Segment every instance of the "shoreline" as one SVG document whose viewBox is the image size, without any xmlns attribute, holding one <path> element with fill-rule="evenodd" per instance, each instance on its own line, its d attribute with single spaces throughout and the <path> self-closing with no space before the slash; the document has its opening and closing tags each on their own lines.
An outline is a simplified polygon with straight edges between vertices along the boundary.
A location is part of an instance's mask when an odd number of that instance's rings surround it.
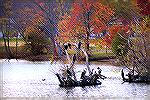
<svg viewBox="0 0 150 100">
<path fill-rule="evenodd" d="M 47 61 L 52 62 L 53 62 L 54 59 L 50 58 L 50 55 L 41 55 L 35 56 L 31 55 L 33 56 L 29 56 L 22 58 L 16 58 L 18 59 L 14 58 L 14 59 L 19 60 L 25 60 L 31 62 L 49 62 Z M 118 66 L 118 65 L 115 61 L 117 60 L 115 58 L 107 59 L 109 58 L 105 59 L 99 58 L 99 60 L 90 60 L 88 61 L 92 64 L 106 64 Z M 85 60 L 79 60 L 81 61 L 76 61 L 76 64 L 85 64 Z M 56 59 L 57 62 L 58 60 L 58 62 L 62 60 L 60 59 Z M 6 59 L 8 58 L 0 58 L 0 60 Z"/>
</svg>

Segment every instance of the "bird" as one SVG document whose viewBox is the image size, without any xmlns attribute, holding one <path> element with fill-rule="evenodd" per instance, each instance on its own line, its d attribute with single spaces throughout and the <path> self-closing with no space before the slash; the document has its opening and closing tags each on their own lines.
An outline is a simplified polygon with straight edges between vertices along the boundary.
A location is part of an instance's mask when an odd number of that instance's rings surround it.
<svg viewBox="0 0 150 100">
<path fill-rule="evenodd" d="M 42 79 L 42 81 L 45 81 L 47 79 Z"/>
</svg>

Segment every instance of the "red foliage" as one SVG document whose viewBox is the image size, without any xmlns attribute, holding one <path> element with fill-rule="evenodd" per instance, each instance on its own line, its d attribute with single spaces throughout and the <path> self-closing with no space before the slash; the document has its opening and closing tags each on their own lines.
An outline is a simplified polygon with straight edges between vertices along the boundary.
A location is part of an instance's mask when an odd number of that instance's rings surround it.
<svg viewBox="0 0 150 100">
<path fill-rule="evenodd" d="M 62 20 L 60 21 L 62 28 L 61 26 L 61 30 L 66 33 L 72 33 L 74 32 L 70 32 L 74 30 L 75 33 L 84 33 L 86 37 L 87 31 L 90 35 L 91 33 L 98 34 L 100 33 L 107 28 L 107 26 L 106 24 L 114 13 L 110 8 L 100 3 L 100 1 L 96 0 L 76 0 L 76 1 L 72 3 L 72 8 L 70 13 L 71 14 L 66 17 L 66 14 L 64 19 Z"/>
<path fill-rule="evenodd" d="M 143 15 L 149 15 L 150 13 L 150 0 L 137 0 L 137 4 L 140 9 L 140 13 Z"/>
<path fill-rule="evenodd" d="M 103 40 L 104 43 L 102 43 L 108 46 L 110 46 L 114 37 L 115 37 L 118 32 L 123 31 L 125 32 L 122 34 L 127 35 L 129 34 L 127 33 L 129 30 L 129 26 L 127 25 L 114 25 L 109 28 L 108 29 L 109 34 L 106 34 L 106 35 Z"/>
</svg>

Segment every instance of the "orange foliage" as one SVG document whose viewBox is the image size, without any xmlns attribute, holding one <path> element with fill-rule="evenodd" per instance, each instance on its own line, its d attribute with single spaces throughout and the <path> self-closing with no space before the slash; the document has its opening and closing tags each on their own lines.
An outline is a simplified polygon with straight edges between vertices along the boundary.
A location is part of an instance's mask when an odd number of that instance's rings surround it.
<svg viewBox="0 0 150 100">
<path fill-rule="evenodd" d="M 70 15 L 65 14 L 65 15 L 60 17 L 63 19 L 58 22 L 59 30 L 61 36 L 68 36 L 70 38 L 71 35 L 74 38 L 82 36 L 86 37 L 87 35 L 87 31 L 90 35 L 91 33 L 98 34 L 100 33 L 107 28 L 106 23 L 110 20 L 111 16 L 113 16 L 114 13 L 112 9 L 100 3 L 100 1 L 96 0 L 76 0 L 76 1 L 72 3 L 72 8 L 70 12 Z M 80 36 L 78 36 L 79 34 Z"/>
<path fill-rule="evenodd" d="M 24 13 L 24 15 L 20 16 L 22 17 L 18 19 L 20 23 L 22 23 L 24 25 L 25 29 L 25 34 L 28 34 L 37 30 L 37 28 L 40 24 L 41 23 L 46 20 L 44 18 L 41 14 L 43 12 L 38 11 L 40 12 L 36 11 L 38 12 L 35 12 L 34 9 L 27 7 L 23 8 L 19 11 L 21 12 L 17 12 L 21 14 L 22 13 Z"/>
<path fill-rule="evenodd" d="M 122 34 L 127 35 L 129 34 L 127 33 L 129 30 L 129 26 L 127 25 L 114 25 L 108 28 L 108 30 L 109 34 L 106 34 L 102 42 L 101 41 L 102 46 L 103 44 L 109 46 L 111 45 L 113 39 L 116 35 L 117 33 L 123 31 L 124 33 Z"/>
</svg>

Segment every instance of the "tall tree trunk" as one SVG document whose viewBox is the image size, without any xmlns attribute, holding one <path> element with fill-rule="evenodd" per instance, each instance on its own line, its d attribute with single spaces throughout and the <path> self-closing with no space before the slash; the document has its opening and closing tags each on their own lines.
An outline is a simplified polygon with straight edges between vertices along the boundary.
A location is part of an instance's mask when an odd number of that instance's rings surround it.
<svg viewBox="0 0 150 100">
<path fill-rule="evenodd" d="M 148 68 L 148 72 L 150 72 L 150 33 L 146 32 L 148 33 L 145 33 L 145 41 L 146 39 L 145 43 L 146 42 L 145 46 L 146 44 L 146 58 L 147 59 L 146 63 L 147 61 L 146 65 L 149 69 Z"/>
<path fill-rule="evenodd" d="M 106 55 L 108 52 L 108 50 L 107 52 L 108 48 L 106 44 Z"/>
<path fill-rule="evenodd" d="M 16 58 L 17 60 L 18 48 L 18 33 L 17 31 L 16 40 Z"/>
<path fill-rule="evenodd" d="M 8 23 L 8 27 L 7 29 L 7 25 L 6 23 L 6 28 L 7 36 L 6 34 L 7 38 L 7 45 L 9 57 L 8 58 L 12 59 L 13 57 L 10 47 L 10 36 L 9 38 L 10 34 L 10 27 Z"/>
<path fill-rule="evenodd" d="M 4 29 L 3 25 L 1 25 L 1 29 L 3 38 L 5 50 L 6 51 L 6 55 L 9 56 L 8 54 L 8 50 L 7 45 L 6 37 L 3 27 Z"/>
<path fill-rule="evenodd" d="M 86 36 L 85 47 L 87 52 L 89 52 L 89 33 L 88 31 L 86 35 L 88 36 Z"/>
<path fill-rule="evenodd" d="M 6 41 L 5 35 L 6 34 L 2 32 L 4 43 L 4 45 L 7 56 L 10 56 L 7 54 L 9 54 Z"/>
<path fill-rule="evenodd" d="M 51 39 L 53 46 L 53 52 L 54 58 L 55 60 L 57 55 L 58 56 L 56 47 L 55 40 L 53 39 Z"/>
</svg>

